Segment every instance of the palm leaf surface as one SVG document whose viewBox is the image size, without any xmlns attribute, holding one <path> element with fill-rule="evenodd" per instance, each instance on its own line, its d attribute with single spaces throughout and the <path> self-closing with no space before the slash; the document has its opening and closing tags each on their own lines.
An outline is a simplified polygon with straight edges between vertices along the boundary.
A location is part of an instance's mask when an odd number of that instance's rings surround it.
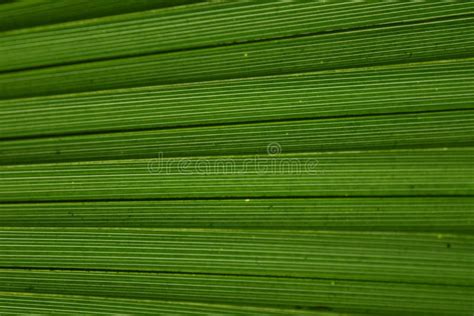
<svg viewBox="0 0 474 316">
<path fill-rule="evenodd" d="M 81 8 L 82 1 L 20 0 L 0 4 L 0 314 L 89 315 L 471 315 L 474 310 L 473 250 L 473 123 L 474 95 L 473 4 L 468 1 L 441 2 L 235 1 L 96 1 Z"/>
</svg>

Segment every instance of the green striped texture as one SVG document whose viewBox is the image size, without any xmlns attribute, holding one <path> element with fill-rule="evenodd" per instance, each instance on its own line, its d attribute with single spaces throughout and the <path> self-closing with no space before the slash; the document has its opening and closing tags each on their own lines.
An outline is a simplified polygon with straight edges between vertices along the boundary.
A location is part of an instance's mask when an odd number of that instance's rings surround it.
<svg viewBox="0 0 474 316">
<path fill-rule="evenodd" d="M 375 197 L 365 198 L 354 198 L 253 199 L 179 200 L 130 201 L 85 202 L 60 202 L 0 204 L 0 221 L 4 227 L 111 227 L 134 228 L 234 228 L 264 229 L 269 230 L 283 229 L 362 231 L 400 231 L 456 233 L 473 233 L 474 214 L 472 210 L 473 197 L 443 197 L 379 198 Z"/>
<path fill-rule="evenodd" d="M 414 315 L 471 315 L 474 311 L 474 225 L 474 121 L 474 4 L 469 1 L 232 1 L 222 0 L 123 1 L 19 0 L 0 3 L 0 315 Z"/>
<path fill-rule="evenodd" d="M 311 310 L 315 316 L 320 311 L 334 310 L 342 312 L 369 314 L 399 315 L 406 312 L 407 315 L 425 314 L 444 315 L 469 315 L 473 307 L 472 297 L 474 293 L 471 287 L 375 282 L 366 281 L 358 282 L 335 279 L 334 280 L 243 276 L 219 275 L 140 273 L 61 271 L 56 270 L 44 271 L 8 270 L 3 268 L 0 272 L 0 291 L 7 289 L 11 291 L 68 295 L 101 296 L 137 299 L 150 299 L 212 303 L 218 301 L 225 304 L 238 305 L 271 306 L 282 308 L 294 308 Z"/>
<path fill-rule="evenodd" d="M 449 3 L 417 3 L 408 6 L 401 2 L 395 4 L 370 1 L 366 3 L 324 2 L 315 1 L 289 2 L 266 0 L 257 2 L 249 1 L 218 1 L 180 8 L 175 8 L 90 20 L 9 32 L 4 33 L 0 40 L 0 53 L 3 57 L 0 61 L 0 70 L 11 70 L 106 58 L 110 58 L 186 49 L 266 39 L 392 23 L 426 20 L 437 18 L 469 15 L 474 13 L 474 6 L 471 2 Z"/>
<path fill-rule="evenodd" d="M 130 315 L 164 315 L 168 314 L 177 315 L 236 315 L 240 316 L 249 315 L 258 316 L 262 315 L 266 316 L 307 315 L 332 316 L 356 316 L 356 314 L 345 314 L 319 311 L 315 312 L 299 309 L 289 309 L 261 307 L 253 307 L 226 305 L 169 301 L 136 299 L 111 298 L 70 295 L 46 294 L 35 294 L 19 292 L 2 292 L 0 295 L 0 303 L 5 314 L 29 314 L 70 315 L 72 314 L 77 315 L 79 310 L 82 314 L 93 315 L 121 315 L 125 314 Z"/>
<path fill-rule="evenodd" d="M 121 59 L 10 73 L 0 75 L 0 98 L 12 98 L 128 87 L 213 80 L 294 73 L 390 64 L 473 57 L 474 43 L 472 36 L 474 32 L 474 17 L 468 17 L 450 20 L 408 25 L 318 35 L 212 48 Z"/>
<path fill-rule="evenodd" d="M 0 201 L 96 200 L 113 199 L 226 197 L 271 197 L 366 196 L 471 195 L 474 191 L 472 164 L 473 147 L 465 148 L 412 150 L 347 152 L 292 155 L 282 155 L 278 157 L 239 156 L 219 157 L 167 158 L 49 164 L 31 164 L 0 167 Z"/>
<path fill-rule="evenodd" d="M 85 229 L 38 229 L 13 228 L 0 230 L 2 242 L 0 246 L 0 266 L 5 267 L 101 269 L 167 272 L 183 272 L 290 277 L 323 278 L 338 278 L 347 280 L 382 281 L 434 284 L 472 285 L 474 276 L 471 272 L 474 255 L 473 237 L 435 234 L 426 235 L 418 234 L 349 232 L 287 231 L 266 232 L 247 230 L 221 230 L 183 229 L 171 230 L 95 228 Z"/>
<path fill-rule="evenodd" d="M 17 0 L 15 1 L 4 1 L 0 2 L 0 31 L 30 27 L 78 20 L 132 12 L 178 5 L 199 2 L 199 0 L 161 0 L 157 1 L 141 0 L 123 0 L 119 1 L 109 0 L 97 0 L 92 2 L 87 0 Z"/>
<path fill-rule="evenodd" d="M 422 63 L 406 65 L 375 67 L 342 71 L 332 71 L 236 80 L 226 80 L 202 83 L 157 86 L 142 88 L 114 90 L 75 94 L 0 101 L 0 136 L 8 138 L 43 135 L 53 135 L 175 127 L 234 123 L 363 115 L 467 109 L 474 109 L 474 82 L 470 79 L 474 74 L 474 58 L 454 61 Z"/>
<path fill-rule="evenodd" d="M 291 122 L 261 123 L 253 124 L 172 129 L 136 132 L 86 135 L 9 141 L 4 141 L 0 150 L 1 154 L 0 163 L 4 164 L 125 159 L 140 158 L 205 156 L 249 154 L 264 155 L 274 146 L 278 153 L 321 152 L 340 150 L 380 149 L 436 146 L 441 142 L 453 145 L 474 145 L 474 111 L 470 110 L 415 114 L 328 119 L 322 120 L 302 120 Z"/>
</svg>

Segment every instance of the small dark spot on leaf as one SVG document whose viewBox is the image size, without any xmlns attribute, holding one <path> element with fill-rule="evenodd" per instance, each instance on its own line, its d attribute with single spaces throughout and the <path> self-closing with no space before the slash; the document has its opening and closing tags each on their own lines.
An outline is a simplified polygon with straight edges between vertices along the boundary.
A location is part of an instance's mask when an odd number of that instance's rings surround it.
<svg viewBox="0 0 474 316">
<path fill-rule="evenodd" d="M 451 244 L 449 243 L 447 243 L 446 246 L 447 248 L 451 248 Z"/>
</svg>

